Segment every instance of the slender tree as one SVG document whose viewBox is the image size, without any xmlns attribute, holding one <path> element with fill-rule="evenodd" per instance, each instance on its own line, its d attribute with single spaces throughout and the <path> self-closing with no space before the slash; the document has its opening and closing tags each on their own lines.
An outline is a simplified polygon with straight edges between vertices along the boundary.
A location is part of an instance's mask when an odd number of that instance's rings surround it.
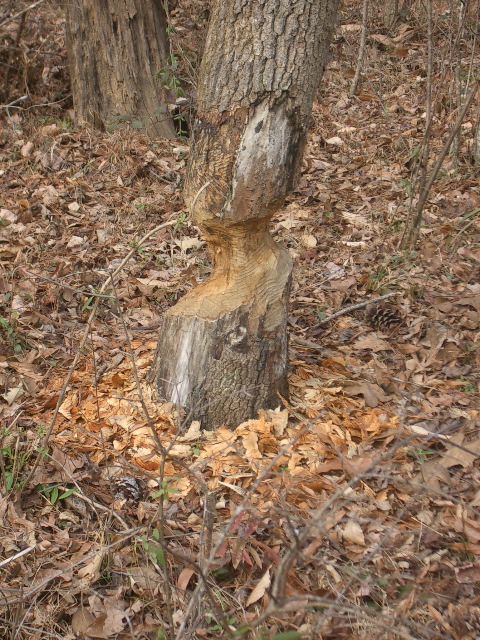
<svg viewBox="0 0 480 640">
<path fill-rule="evenodd" d="M 199 81 L 198 112 L 185 188 L 186 202 L 208 245 L 214 267 L 213 275 L 180 300 L 163 318 L 152 376 L 160 397 L 178 404 L 207 429 L 224 423 L 233 428 L 239 421 L 255 416 L 258 409 L 278 406 L 287 392 L 287 306 L 291 281 L 292 261 L 287 251 L 273 241 L 268 229 L 270 220 L 294 185 L 299 172 L 313 100 L 324 69 L 335 21 L 338 0 L 214 0 Z"/>
<path fill-rule="evenodd" d="M 123 120 L 131 121 L 154 137 L 172 137 L 176 134 L 166 105 L 159 75 L 168 67 L 168 48 L 165 13 L 162 0 L 66 0 L 65 5 L 67 42 L 73 98 L 77 119 L 91 124 L 102 129 Z"/>
</svg>

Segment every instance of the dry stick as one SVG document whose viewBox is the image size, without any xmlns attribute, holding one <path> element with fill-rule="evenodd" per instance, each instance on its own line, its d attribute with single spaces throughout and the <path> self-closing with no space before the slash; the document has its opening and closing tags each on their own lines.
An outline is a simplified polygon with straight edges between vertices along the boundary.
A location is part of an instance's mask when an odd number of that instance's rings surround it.
<svg viewBox="0 0 480 640">
<path fill-rule="evenodd" d="M 73 362 L 68 372 L 58 398 L 55 409 L 42 444 L 43 449 L 46 449 L 56 421 L 61 406 L 70 381 L 74 371 L 79 361 L 88 338 L 90 330 L 96 315 L 100 300 L 100 298 L 96 297 L 85 328 L 84 333 Z M 111 278 L 115 278 L 121 271 L 130 258 L 138 249 L 143 244 L 155 233 L 169 226 L 175 225 L 178 221 L 170 221 L 162 224 L 147 233 L 127 254 L 120 264 L 104 283 L 101 287 L 99 293 L 103 294 L 107 288 Z M 26 487 L 32 479 L 34 474 L 43 455 L 43 451 L 40 450 L 24 483 Z"/>
<path fill-rule="evenodd" d="M 357 88 L 361 73 L 364 58 L 366 42 L 367 30 L 368 14 L 369 4 L 369 0 L 363 0 L 362 16 L 361 35 L 358 57 L 355 74 L 353 80 L 352 85 L 350 89 L 349 96 L 352 97 L 354 96 Z"/>
<path fill-rule="evenodd" d="M 437 177 L 445 158 L 456 135 L 460 128 L 464 118 L 475 96 L 479 86 L 479 80 L 477 79 L 474 84 L 470 93 L 457 120 L 446 141 L 438 159 L 433 168 L 430 177 L 421 193 L 417 207 L 417 213 L 412 225 L 412 230 L 407 236 L 406 241 L 409 245 L 414 246 L 418 239 L 421 224 L 423 216 L 423 211 L 431 189 Z"/>
<path fill-rule="evenodd" d="M 14 6 L 16 0 L 10 0 L 9 5 L 4 12 L 0 17 L 1 20 L 5 20 L 4 19 L 9 17 Z"/>
<path fill-rule="evenodd" d="M 405 445 L 405 441 L 400 439 L 391 449 L 377 458 L 363 471 L 357 474 L 343 487 L 335 492 L 315 513 L 298 537 L 296 546 L 292 545 L 286 552 L 278 565 L 276 575 L 271 588 L 271 601 L 263 613 L 255 620 L 251 622 L 252 627 L 257 627 L 278 610 L 282 610 L 284 604 L 289 601 L 285 597 L 288 576 L 292 567 L 300 552 L 300 547 L 305 543 L 322 521 L 329 508 L 360 480 L 370 475 L 377 465 L 390 457 L 399 449 Z M 327 606 L 331 608 L 337 603 L 327 600 Z M 410 635 L 401 636 L 413 640 Z M 412 440 L 416 436 L 410 436 L 407 441 Z M 344 606 L 336 604 L 340 608 Z M 361 614 L 361 609 L 357 610 Z"/>
<path fill-rule="evenodd" d="M 377 627 L 385 630 L 404 640 L 419 640 L 419 636 L 413 636 L 409 633 L 394 627 L 381 619 L 383 615 L 370 608 L 367 612 L 355 605 L 341 604 L 337 606 L 337 610 L 345 612 L 343 616 L 349 620 L 353 617 L 362 619 L 367 622 L 371 622 L 373 618 Z M 290 611 L 298 611 L 307 607 L 321 607 L 321 609 L 328 611 L 332 609 L 334 604 L 330 599 L 315 596 L 308 593 L 290 597 L 284 604 L 281 612 Z M 435 637 L 439 640 L 443 640 L 445 636 L 438 632 L 418 623 L 414 623 L 416 627 L 428 631 L 430 640 Z M 398 620 L 392 613 L 391 618 L 393 624 L 398 625 Z"/>
<path fill-rule="evenodd" d="M 126 337 L 128 353 L 130 358 L 139 400 L 153 436 L 159 449 L 162 454 L 159 471 L 159 486 L 162 486 L 165 473 L 164 471 L 166 459 L 169 451 L 171 447 L 165 449 L 161 442 L 145 403 L 142 391 L 134 354 L 124 316 L 121 309 L 117 292 L 114 280 L 110 273 L 111 283 L 115 297 L 115 301 L 120 320 Z M 167 562 L 161 564 L 161 571 L 164 581 L 168 620 L 172 635 L 173 634 L 174 626 L 172 606 L 172 597 Z M 158 506 L 158 522 L 159 542 L 162 548 L 166 548 L 164 506 L 164 496 L 161 494 Z"/>
<path fill-rule="evenodd" d="M 458 7 L 458 25 L 456 37 L 454 45 L 455 57 L 455 71 L 454 75 L 457 110 L 460 110 L 462 102 L 462 66 L 461 43 L 464 29 L 465 11 L 465 5 L 464 1 L 460 1 Z M 461 137 L 459 129 L 452 143 L 452 152 L 455 168 L 458 169 L 458 157 L 460 150 Z M 428 0 L 427 6 L 431 12 L 431 4 L 432 0 Z"/>
<path fill-rule="evenodd" d="M 127 540 L 133 537 L 143 530 L 143 527 L 138 527 L 126 531 L 124 535 L 118 534 L 118 538 L 107 545 L 95 550 L 79 560 L 68 566 L 65 566 L 60 569 L 60 574 L 49 575 L 39 583 L 32 586 L 28 592 L 24 593 L 22 584 L 22 596 L 15 599 L 0 601 L 0 607 L 10 607 L 14 605 L 22 604 L 30 597 L 36 593 L 43 590 L 45 586 L 60 575 L 76 568 L 83 564 L 87 564 L 91 560 L 99 553 L 108 551 L 122 544 Z"/>
<path fill-rule="evenodd" d="M 421 143 L 417 163 L 416 161 L 414 169 L 411 173 L 411 186 L 407 212 L 403 233 L 398 244 L 400 248 L 404 248 L 406 244 L 406 237 L 411 225 L 411 219 L 413 208 L 413 203 L 416 191 L 421 192 L 421 186 L 418 190 L 416 187 L 418 183 L 425 186 L 427 171 L 427 161 L 430 135 L 431 133 L 431 121 L 430 126 L 425 128 L 423 139 Z M 420 170 L 421 172 L 421 176 L 419 180 Z"/>
<path fill-rule="evenodd" d="M 144 400 L 133 351 L 123 314 L 120 307 L 113 277 L 111 280 L 120 319 L 125 333 L 139 400 L 153 437 L 158 449 L 162 455 L 159 472 L 159 483 L 161 487 L 165 472 L 165 463 L 176 440 L 176 436 L 167 448 L 163 446 L 150 416 Z M 164 511 L 163 496 L 161 496 L 154 519 L 158 522 L 159 538 L 158 542 L 165 552 L 170 554 L 174 557 L 180 557 L 167 545 L 164 527 Z M 221 621 L 226 633 L 230 633 L 227 619 L 222 610 L 218 608 L 211 592 L 205 576 L 200 570 L 200 574 L 217 620 Z M 165 571 L 163 576 L 165 581 L 166 589 L 167 613 L 172 633 L 174 629 L 173 614 L 171 607 L 171 591 L 168 576 Z M 193 474 L 197 480 L 204 494 L 205 504 L 211 506 L 212 498 L 208 491 L 208 487 L 202 477 L 183 465 L 186 471 Z M 207 525 L 202 530 L 202 540 L 206 530 L 206 540 L 207 548 L 210 549 L 213 523 L 213 513 L 212 517 L 207 519 Z M 193 202 L 192 209 L 201 193 L 211 182 L 207 182 L 197 193 Z M 191 560 L 182 556 L 187 565 Z M 191 564 L 198 571 L 197 565 Z"/>
<path fill-rule="evenodd" d="M 466 81 L 466 87 L 469 87 L 472 76 L 473 70 L 475 67 L 475 55 L 477 51 L 477 45 L 476 47 L 478 33 L 478 29 L 473 29 L 473 35 L 473 39 L 471 47 L 471 54 L 468 69 L 468 73 Z M 480 3 L 477 7 L 477 14 L 473 22 L 474 24 L 478 24 L 480 16 Z M 465 10 L 465 14 L 467 14 L 468 6 L 468 0 Z M 470 33 L 472 30 L 469 29 Z"/>
<path fill-rule="evenodd" d="M 225 525 L 222 534 L 216 542 L 215 548 L 211 552 L 205 563 L 203 570 L 206 574 L 214 561 L 221 546 L 224 542 L 232 525 L 243 510 L 247 507 L 249 499 L 252 496 L 279 459 L 305 434 L 310 425 L 310 422 L 296 433 L 289 443 L 283 446 L 275 456 L 263 470 L 249 489 L 244 498 L 236 508 L 228 521 Z M 187 622 L 203 591 L 203 582 L 199 581 L 193 593 L 183 617 L 183 619 L 174 640 L 185 640 L 185 631 Z"/>
<path fill-rule="evenodd" d="M 370 304 L 374 304 L 380 301 L 399 295 L 399 292 L 391 292 L 378 297 L 373 299 L 350 305 L 325 318 L 312 327 L 312 330 L 335 319 L 338 317 L 345 315 L 351 312 L 365 307 Z"/>
<path fill-rule="evenodd" d="M 430 156 L 430 143 L 433 120 L 432 95 L 433 77 L 433 18 L 431 0 L 427 0 L 427 74 L 426 97 L 426 122 L 423 140 L 419 154 L 418 161 L 412 176 L 412 186 L 410 195 L 407 215 L 403 232 L 399 243 L 400 247 L 405 248 L 410 242 L 414 226 L 412 222 L 413 201 L 416 193 L 422 194 L 426 184 L 428 172 L 428 168 Z M 420 173 L 420 178 L 418 184 L 417 180 Z"/>
<path fill-rule="evenodd" d="M 14 49 L 18 47 L 20 40 L 25 24 L 26 14 L 22 14 L 20 22 L 18 26 L 13 48 L 10 48 L 8 56 L 8 65 L 6 75 L 4 82 L 4 86 L 8 89 L 10 85 L 10 78 L 12 73 L 12 69 L 14 68 L 12 64 L 14 55 Z"/>
<path fill-rule="evenodd" d="M 383 542 L 387 539 L 390 534 L 391 528 L 385 532 L 381 540 L 379 540 L 375 546 L 370 550 L 366 558 L 364 558 L 359 568 L 360 569 L 365 566 L 366 561 L 370 558 L 380 549 Z M 344 586 L 342 590 L 338 595 L 336 601 L 340 596 L 344 596 L 348 588 L 353 582 L 356 576 L 352 576 L 348 583 Z M 429 442 L 431 438 L 445 438 L 447 437 L 436 433 L 429 433 L 423 441 L 424 443 Z M 412 487 L 420 491 L 425 489 L 425 487 L 421 485 L 412 484 Z M 445 497 L 445 492 L 437 491 L 430 489 L 430 491 L 440 496 Z M 401 513 L 396 517 L 397 523 L 402 514 Z M 465 448 L 464 450 L 475 455 L 476 455 L 473 451 L 469 451 Z M 333 603 L 329 600 L 329 606 L 333 608 Z M 459 500 L 453 499 L 457 504 L 461 504 Z M 338 604 L 339 609 L 343 607 L 342 604 Z M 407 442 L 411 440 L 412 436 L 407 439 Z M 298 544 L 296 550 L 300 552 Z M 360 476 L 357 476 L 357 479 L 360 479 Z M 312 523 L 307 526 L 311 527 Z M 453 498 L 453 496 L 449 496 L 449 498 Z M 458 448 L 463 448 L 458 445 Z M 318 516 L 316 520 L 319 520 Z M 479 458 L 480 456 L 475 456 Z"/>
<path fill-rule="evenodd" d="M 480 166 L 480 113 L 474 130 L 473 153 L 473 160 L 476 167 Z M 472 53 L 470 61 L 468 78 L 467 81 L 467 85 L 469 84 L 472 72 L 472 69 L 474 69 L 474 64 L 475 54 L 477 50 L 477 42 L 478 28 L 474 32 L 474 36 L 472 46 Z M 480 3 L 477 9 L 477 14 L 474 23 L 479 24 L 480 22 Z"/>
<path fill-rule="evenodd" d="M 1 108 L 7 109 L 14 106 L 27 99 L 28 97 L 29 96 L 25 95 L 17 99 L 6 105 L 0 105 L 0 109 Z"/>
<path fill-rule="evenodd" d="M 31 637 L 39 638 L 44 632 L 44 627 L 40 629 L 31 625 L 27 625 L 22 622 L 22 629 L 32 632 L 30 636 Z M 0 618 L 0 622 L 10 626 L 11 630 L 19 630 L 18 624 L 14 621 L 1 617 Z M 62 634 L 62 637 L 53 631 L 49 629 L 49 640 L 64 640 L 66 636 Z"/>
<path fill-rule="evenodd" d="M 427 0 L 427 75 L 426 108 L 426 116 L 427 128 L 430 124 L 433 116 L 432 105 L 433 72 L 433 21 L 432 0 Z"/>
<path fill-rule="evenodd" d="M 29 553 L 35 549 L 37 545 L 36 544 L 31 546 L 30 546 L 25 549 L 6 559 L 1 562 L 0 563 L 0 567 L 2 567 L 10 563 L 11 562 L 16 560 L 26 554 Z"/>
<path fill-rule="evenodd" d="M 28 270 L 24 271 L 36 279 L 52 283 L 58 286 L 76 293 L 78 293 L 87 297 L 94 297 L 106 299 L 113 299 L 114 296 L 96 293 L 94 292 L 84 291 L 75 287 L 62 283 L 55 279 L 40 275 Z"/>
<path fill-rule="evenodd" d="M 427 0 L 427 74 L 426 97 L 426 124 L 424 148 L 422 155 L 422 169 L 419 193 L 423 193 L 427 178 L 427 173 L 430 155 L 430 144 L 433 121 L 432 97 L 433 79 L 433 23 L 432 0 Z"/>
<path fill-rule="evenodd" d="M 9 17 L 2 22 L 0 24 L 0 28 L 19 17 L 20 17 L 27 12 L 32 9 L 33 9 L 44 2 L 46 1 L 44 0 L 39 0 L 36 2 L 14 15 Z"/>
</svg>

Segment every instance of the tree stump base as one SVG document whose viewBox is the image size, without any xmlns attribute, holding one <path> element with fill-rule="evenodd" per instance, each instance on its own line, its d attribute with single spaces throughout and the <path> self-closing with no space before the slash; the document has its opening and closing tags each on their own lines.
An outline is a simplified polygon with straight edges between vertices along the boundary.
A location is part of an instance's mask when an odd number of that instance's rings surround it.
<svg viewBox="0 0 480 640">
<path fill-rule="evenodd" d="M 234 428 L 243 421 L 257 416 L 259 409 L 277 408 L 280 402 L 279 394 L 286 398 L 288 391 L 287 373 L 288 361 L 287 308 L 291 281 L 292 263 L 287 252 L 275 244 L 266 232 L 264 241 L 263 261 L 249 262 L 251 274 L 240 273 L 225 287 L 219 286 L 224 278 L 218 273 L 189 293 L 167 312 L 161 321 L 158 344 L 150 378 L 155 384 L 159 398 L 172 402 L 187 413 L 187 420 L 199 420 L 203 428 L 210 429 L 223 425 Z"/>
</svg>

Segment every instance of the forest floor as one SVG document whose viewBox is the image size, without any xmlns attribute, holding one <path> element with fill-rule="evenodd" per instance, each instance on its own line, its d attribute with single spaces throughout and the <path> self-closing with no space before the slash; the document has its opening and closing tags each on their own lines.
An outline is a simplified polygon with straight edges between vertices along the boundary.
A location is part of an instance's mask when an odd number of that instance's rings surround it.
<svg viewBox="0 0 480 640">
<path fill-rule="evenodd" d="M 127 125 L 105 134 L 73 124 L 63 41 L 57 37 L 62 14 L 51 4 L 40 8 L 23 34 L 29 66 L 10 82 L 30 80 L 31 98 L 22 105 L 0 111 L 0 485 L 0 636 L 5 639 L 84 638 L 148 639 L 259 638 L 365 639 L 388 638 L 476 640 L 480 637 L 480 468 L 480 181 L 472 160 L 473 116 L 464 118 L 458 162 L 448 155 L 429 197 L 416 250 L 399 250 L 425 127 L 425 38 L 407 22 L 369 38 L 362 83 L 354 98 L 348 96 L 358 49 L 359 3 L 350 2 L 344 11 L 317 101 L 300 183 L 272 223 L 273 236 L 289 250 L 296 263 L 290 310 L 290 399 L 255 419 L 205 432 L 198 423 L 182 423 L 172 405 L 158 402 L 146 380 L 156 345 L 158 321 L 164 311 L 211 272 L 209 259 L 197 229 L 185 218 L 182 189 L 189 149 L 188 138 L 152 141 Z M 198 57 L 207 19 L 201 4 L 189 14 L 183 3 L 173 16 L 177 38 Z M 433 130 L 431 158 L 436 160 L 454 120 L 439 92 Z M 95 295 L 129 253 L 127 260 L 92 318 Z M 140 244 L 143 235 L 164 222 L 172 223 Z"/>
</svg>

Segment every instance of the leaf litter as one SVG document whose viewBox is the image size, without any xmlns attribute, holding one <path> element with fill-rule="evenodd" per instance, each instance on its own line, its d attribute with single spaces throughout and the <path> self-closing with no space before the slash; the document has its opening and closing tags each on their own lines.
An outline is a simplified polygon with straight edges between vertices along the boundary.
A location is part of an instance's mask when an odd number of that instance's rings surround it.
<svg viewBox="0 0 480 640">
<path fill-rule="evenodd" d="M 279 600 L 286 605 L 267 620 L 269 635 L 292 630 L 311 638 L 448 637 L 475 640 L 480 630 L 478 554 L 480 550 L 479 435 L 480 289 L 478 213 L 470 216 L 468 233 L 460 233 L 466 214 L 479 208 L 480 194 L 467 165 L 456 176 L 447 171 L 431 193 L 419 253 L 409 256 L 396 249 L 407 208 L 408 156 L 422 136 L 417 83 L 407 72 L 385 95 L 390 108 L 387 127 L 382 105 L 368 88 L 349 99 L 348 49 L 334 43 L 333 55 L 317 102 L 300 184 L 275 219 L 274 234 L 297 261 L 290 311 L 290 398 L 254 419 L 205 433 L 198 422 L 184 423 L 171 403 L 159 404 L 146 379 L 156 345 L 156 326 L 164 310 L 211 272 L 205 246 L 190 222 L 159 233 L 138 250 L 123 269 L 114 293 L 122 312 L 107 298 L 99 308 L 85 352 L 64 395 L 52 436 L 28 487 L 21 487 L 40 448 L 96 293 L 106 278 L 143 234 L 164 220 L 180 220 L 184 212 L 181 189 L 188 151 L 186 143 L 148 140 L 125 127 L 108 135 L 63 124 L 66 113 L 58 108 L 49 119 L 18 110 L 1 120 L 2 187 L 0 253 L 2 476 L 5 491 L 0 499 L 0 562 L 2 590 L 0 627 L 7 638 L 17 624 L 17 637 L 157 638 L 169 619 L 180 630 L 205 566 L 213 599 L 232 628 L 252 623 Z M 393 327 L 370 324 L 363 308 L 324 323 L 320 322 L 343 307 L 374 299 L 391 291 L 401 322 Z M 224 637 L 221 617 L 207 598 L 194 638 Z M 371 35 L 372 68 L 385 58 L 378 47 L 396 47 L 405 35 L 400 26 L 396 37 Z M 124 479 L 139 479 L 138 500 L 115 491 Z M 349 21 L 352 3 L 346 3 L 341 31 L 348 41 L 360 26 Z M 405 57 L 425 55 L 424 43 L 412 35 Z M 149 420 L 145 417 L 128 352 L 131 347 Z M 175 16 L 180 32 L 191 29 L 191 19 L 180 8 Z M 158 532 L 161 501 L 164 533 Z M 292 561 L 286 574 L 283 563 L 292 552 Z"/>
</svg>

